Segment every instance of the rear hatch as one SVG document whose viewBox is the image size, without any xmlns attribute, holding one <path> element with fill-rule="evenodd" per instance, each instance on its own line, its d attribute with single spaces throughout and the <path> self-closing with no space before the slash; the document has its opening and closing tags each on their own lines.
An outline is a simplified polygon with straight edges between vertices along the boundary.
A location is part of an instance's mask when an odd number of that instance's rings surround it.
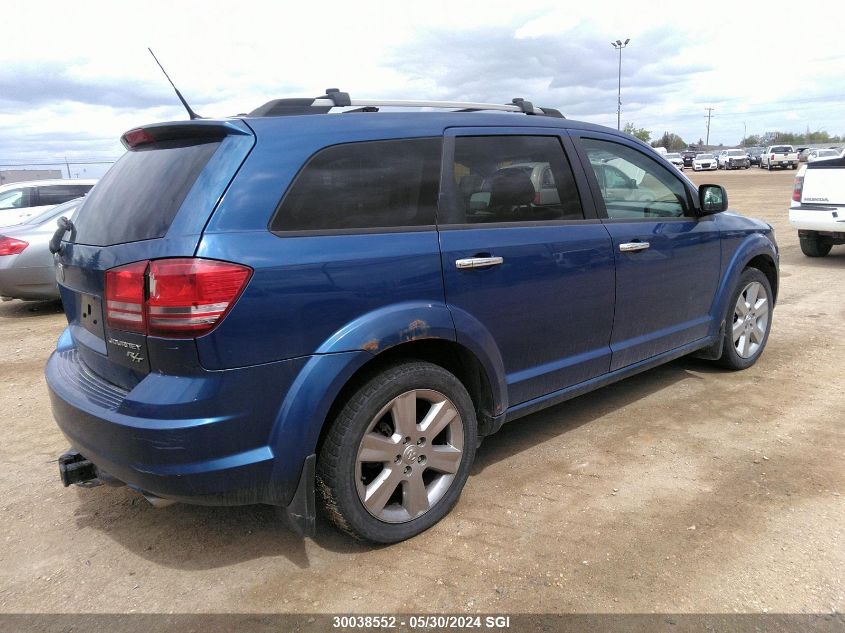
<svg viewBox="0 0 845 633">
<path fill-rule="evenodd" d="M 121 157 L 86 198 L 62 244 L 57 260 L 57 278 L 72 337 L 82 362 L 100 377 L 129 390 L 151 371 L 196 364 L 195 346 L 189 327 L 175 337 L 149 336 L 146 323 L 132 323 L 138 318 L 126 294 L 134 277 L 121 271 L 140 271 L 141 278 L 150 271 L 150 261 L 179 265 L 170 268 L 181 274 L 195 253 L 202 230 L 255 141 L 249 128 L 240 121 L 202 121 L 160 124 L 129 131 L 121 138 L 128 151 Z M 105 296 L 107 277 L 110 285 L 109 297 Z"/>
<path fill-rule="evenodd" d="M 822 160 L 807 164 L 804 176 L 801 202 L 805 205 L 819 204 L 829 206 L 845 206 L 845 157 Z"/>
</svg>

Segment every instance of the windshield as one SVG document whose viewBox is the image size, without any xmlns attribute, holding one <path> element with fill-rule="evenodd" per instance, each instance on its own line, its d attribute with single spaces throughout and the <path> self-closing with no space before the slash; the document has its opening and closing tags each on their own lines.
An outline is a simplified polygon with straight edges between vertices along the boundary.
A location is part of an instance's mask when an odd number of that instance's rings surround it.
<svg viewBox="0 0 845 633">
<path fill-rule="evenodd" d="M 741 150 L 731 150 L 726 153 L 730 156 L 745 156 L 745 152 Z"/>
<path fill-rule="evenodd" d="M 18 189 L 5 192 L 0 194 L 0 209 L 4 209 L 21 208 L 23 205 L 23 189 Z"/>
<path fill-rule="evenodd" d="M 712 159 L 715 157 L 711 154 L 700 154 L 695 157 L 700 160 L 705 160 Z"/>
<path fill-rule="evenodd" d="M 670 153 L 665 156 L 668 160 L 675 159 L 681 158 L 680 154 L 676 153 Z"/>
</svg>

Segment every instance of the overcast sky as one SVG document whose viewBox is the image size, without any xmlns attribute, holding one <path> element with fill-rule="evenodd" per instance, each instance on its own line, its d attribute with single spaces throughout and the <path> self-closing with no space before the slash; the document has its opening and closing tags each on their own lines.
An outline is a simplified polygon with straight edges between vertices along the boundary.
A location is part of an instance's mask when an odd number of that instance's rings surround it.
<svg viewBox="0 0 845 633">
<path fill-rule="evenodd" d="M 5 27 L 0 55 L 0 165 L 28 161 L 112 159 L 121 155 L 120 133 L 143 123 L 186 118 L 183 109 L 145 48 L 151 46 L 194 109 L 204 116 L 226 116 L 248 111 L 275 97 L 321 95 L 326 87 L 338 87 L 360 98 L 438 99 L 507 102 L 518 96 L 559 109 L 568 117 L 616 127 L 618 57 L 610 41 L 631 38 L 622 56 L 622 120 L 650 130 L 654 138 L 670 130 L 692 143 L 706 136 L 705 107 L 714 107 L 710 143 L 736 144 L 746 132 L 826 130 L 832 134 L 845 135 L 845 57 L 842 25 L 845 21 L 845 3 L 840 0 L 805 2 L 663 2 L 598 0 L 593 2 L 473 2 L 420 0 L 415 2 L 210 2 L 4 2 L 2 12 Z M 73 168 L 81 176 L 100 175 L 96 167 Z"/>
</svg>

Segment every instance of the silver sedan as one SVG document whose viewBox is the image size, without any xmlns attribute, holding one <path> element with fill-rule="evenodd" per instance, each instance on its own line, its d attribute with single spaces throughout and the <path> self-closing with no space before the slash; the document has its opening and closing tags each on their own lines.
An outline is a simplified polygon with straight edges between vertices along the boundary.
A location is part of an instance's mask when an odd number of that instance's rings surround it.
<svg viewBox="0 0 845 633">
<path fill-rule="evenodd" d="M 78 198 L 49 209 L 16 225 L 0 227 L 0 299 L 9 300 L 16 298 L 30 300 L 58 299 L 59 295 L 55 275 L 53 255 L 49 251 L 48 244 L 57 227 L 56 221 L 59 217 L 66 216 L 72 218 L 83 199 Z"/>
</svg>

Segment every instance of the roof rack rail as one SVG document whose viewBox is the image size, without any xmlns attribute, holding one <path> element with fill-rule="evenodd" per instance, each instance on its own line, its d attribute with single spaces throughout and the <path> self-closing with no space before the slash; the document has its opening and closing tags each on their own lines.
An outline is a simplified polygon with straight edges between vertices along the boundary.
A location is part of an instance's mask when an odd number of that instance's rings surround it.
<svg viewBox="0 0 845 633">
<path fill-rule="evenodd" d="M 325 95 L 313 99 L 301 98 L 272 100 L 249 113 L 250 116 L 261 117 L 279 116 L 299 114 L 315 114 L 326 113 L 335 107 L 357 107 L 352 112 L 374 112 L 383 107 L 414 107 L 439 108 L 463 111 L 491 111 L 519 112 L 531 115 L 549 116 L 557 118 L 565 118 L 558 109 L 535 107 L 533 103 L 522 98 L 513 98 L 511 104 L 501 104 L 470 102 L 400 100 L 378 99 L 352 99 L 349 94 L 336 88 L 328 88 Z"/>
</svg>

